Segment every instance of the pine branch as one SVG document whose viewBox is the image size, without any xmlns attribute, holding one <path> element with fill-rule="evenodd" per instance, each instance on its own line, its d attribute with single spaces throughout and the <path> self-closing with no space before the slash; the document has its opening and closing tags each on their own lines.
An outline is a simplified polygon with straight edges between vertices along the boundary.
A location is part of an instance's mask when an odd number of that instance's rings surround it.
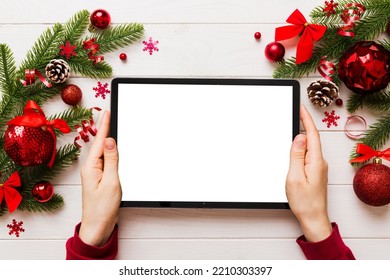
<svg viewBox="0 0 390 280">
<path fill-rule="evenodd" d="M 75 127 L 76 125 L 80 125 L 83 121 L 88 121 L 92 118 L 92 114 L 93 115 L 91 110 L 87 108 L 79 106 L 73 108 L 71 108 L 59 114 L 57 114 L 53 115 L 48 118 L 49 120 L 58 119 L 62 119 L 66 121 L 71 129 Z M 60 135 L 62 134 L 60 131 L 56 130 L 56 135 Z"/>
<path fill-rule="evenodd" d="M 57 23 L 51 28 L 49 28 L 43 33 L 41 35 L 35 43 L 31 50 L 28 52 L 26 58 L 21 64 L 18 74 L 19 77 L 24 77 L 24 73 L 25 69 L 37 69 L 43 73 L 46 66 L 49 61 L 57 56 L 59 52 L 59 46 L 64 40 L 64 30 L 62 25 Z"/>
<path fill-rule="evenodd" d="M 16 73 L 16 64 L 11 50 L 8 45 L 2 44 L 0 44 L 0 80 L 1 90 L 4 94 L 5 93 L 13 92 L 15 87 Z"/>
<path fill-rule="evenodd" d="M 385 89 L 385 90 L 375 93 L 369 95 L 353 94 L 350 97 L 347 102 L 347 108 L 348 112 L 352 113 L 356 111 L 361 108 L 366 107 L 372 110 L 383 111 L 381 112 L 385 111 L 390 110 L 390 92 Z"/>
<path fill-rule="evenodd" d="M 18 210 L 24 211 L 37 212 L 52 212 L 57 209 L 61 208 L 64 204 L 64 200 L 63 197 L 57 194 L 54 194 L 52 198 L 48 201 L 43 203 L 36 201 L 31 195 L 29 196 L 24 196 L 23 199 L 18 208 Z M 1 212 L 0 215 L 1 217 Z"/>
<path fill-rule="evenodd" d="M 113 27 L 108 29 L 101 33 L 96 37 L 96 41 L 100 44 L 100 53 L 107 53 L 112 52 L 122 47 L 124 47 L 133 43 L 137 40 L 141 38 L 144 32 L 144 28 L 142 24 L 134 23 L 124 24 Z"/>
<path fill-rule="evenodd" d="M 387 115 L 378 119 L 377 123 L 370 125 L 368 130 L 364 133 L 364 137 L 360 139 L 359 138 L 359 142 L 368 145 L 372 148 L 376 150 L 378 150 L 382 148 L 387 142 L 390 136 L 390 114 L 387 114 Z M 356 145 L 351 153 L 350 159 L 351 158 L 352 159 L 357 157 L 356 150 Z"/>
<path fill-rule="evenodd" d="M 113 70 L 112 68 L 107 62 L 103 61 L 96 64 L 94 64 L 92 60 L 89 59 L 86 53 L 79 53 L 81 54 L 77 56 L 72 58 L 68 63 L 73 71 L 76 73 L 80 74 L 83 76 L 92 78 L 96 79 L 101 78 L 108 78 L 112 76 L 112 72 Z"/>
<path fill-rule="evenodd" d="M 81 10 L 72 17 L 69 21 L 64 24 L 64 39 L 63 44 L 64 42 L 69 41 L 75 43 L 82 36 L 86 29 L 88 27 L 90 14 L 88 10 Z"/>
</svg>

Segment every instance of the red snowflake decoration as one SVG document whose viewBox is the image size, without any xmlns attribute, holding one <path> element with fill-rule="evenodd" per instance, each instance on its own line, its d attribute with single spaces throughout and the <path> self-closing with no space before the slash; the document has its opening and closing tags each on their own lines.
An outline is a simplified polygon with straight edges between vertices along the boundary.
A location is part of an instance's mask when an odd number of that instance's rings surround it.
<svg viewBox="0 0 390 280">
<path fill-rule="evenodd" d="M 152 37 L 150 37 L 148 41 L 143 41 L 143 43 L 145 46 L 143 49 L 143 51 L 148 51 L 150 55 L 152 55 L 154 51 L 159 51 L 158 46 L 157 48 L 157 43 L 158 45 L 159 41 L 153 41 Z"/>
<path fill-rule="evenodd" d="M 9 234 L 10 235 L 15 234 L 16 237 L 20 237 L 19 236 L 21 232 L 25 232 L 25 229 L 22 227 L 23 223 L 22 221 L 17 222 L 15 219 L 13 219 L 11 224 L 9 224 L 6 226 L 10 229 Z"/>
<path fill-rule="evenodd" d="M 66 41 L 65 45 L 60 45 L 60 49 L 62 50 L 60 53 L 60 55 L 67 56 L 65 57 L 69 60 L 71 56 L 75 56 L 77 55 L 75 51 L 76 47 L 77 49 L 76 45 L 71 45 L 69 41 Z"/>
<path fill-rule="evenodd" d="M 98 82 L 97 87 L 93 87 L 93 89 L 96 93 L 95 96 L 97 99 L 100 95 L 104 100 L 106 98 L 106 94 L 109 94 L 110 92 L 110 90 L 108 90 L 108 83 L 105 83 L 104 85 L 100 82 Z"/>
<path fill-rule="evenodd" d="M 335 125 L 333 126 L 338 126 L 337 120 L 341 119 L 340 118 L 340 116 L 336 115 L 334 110 L 332 110 L 331 113 L 325 112 L 324 111 L 325 117 L 326 118 L 322 119 L 322 122 L 326 123 L 328 128 L 330 128 L 330 126 Z"/>
<path fill-rule="evenodd" d="M 325 12 L 328 18 L 331 14 L 336 14 L 336 10 L 335 9 L 338 5 L 338 3 L 334 3 L 334 1 L 333 0 L 329 1 L 331 2 L 325 1 L 325 8 L 323 10 L 324 14 Z"/>
</svg>

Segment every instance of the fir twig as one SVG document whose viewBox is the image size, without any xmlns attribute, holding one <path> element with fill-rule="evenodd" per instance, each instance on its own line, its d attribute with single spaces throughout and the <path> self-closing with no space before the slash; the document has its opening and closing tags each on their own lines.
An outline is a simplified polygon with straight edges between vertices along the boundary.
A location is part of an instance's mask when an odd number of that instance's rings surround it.
<svg viewBox="0 0 390 280">
<path fill-rule="evenodd" d="M 63 197 L 57 194 L 54 194 L 52 198 L 48 201 L 44 203 L 37 202 L 32 196 L 25 196 L 20 204 L 18 208 L 18 210 L 34 212 L 52 212 L 57 209 L 61 208 L 64 204 L 64 200 Z"/>
<path fill-rule="evenodd" d="M 73 57 L 68 63 L 72 70 L 73 71 L 86 77 L 95 78 L 93 79 L 104 78 L 108 78 L 112 76 L 112 67 L 107 63 L 108 62 L 102 61 L 96 64 L 93 64 L 93 61 L 89 59 L 87 55 L 86 55 L 81 54 L 76 57 Z"/>
<path fill-rule="evenodd" d="M 53 115 L 48 118 L 49 120 L 58 119 L 62 119 L 66 121 L 71 129 L 75 129 L 73 128 L 77 125 L 80 125 L 83 121 L 87 121 L 91 119 L 92 117 L 92 112 L 90 109 L 83 107 L 79 106 L 75 106 L 77 107 L 71 108 L 61 113 Z M 62 134 L 59 130 L 55 130 L 57 135 L 61 135 Z"/>
<path fill-rule="evenodd" d="M 142 36 L 144 32 L 144 28 L 142 24 L 134 23 L 124 24 L 112 27 L 113 28 L 108 29 L 101 33 L 96 37 L 96 41 L 100 44 L 100 53 L 109 53 L 133 43 L 137 40 Z"/>
<path fill-rule="evenodd" d="M 13 92 L 15 87 L 16 73 L 16 67 L 15 62 L 12 51 L 11 50 L 8 45 L 2 44 L 0 44 L 0 82 L 2 93 Z"/>
<path fill-rule="evenodd" d="M 69 20 L 69 21 L 64 24 L 64 42 L 69 41 L 73 43 L 80 39 L 80 38 L 83 34 L 88 26 L 90 14 L 88 10 L 82 10 L 78 12 Z"/>
<path fill-rule="evenodd" d="M 352 113 L 356 111 L 360 108 L 366 107 L 373 110 L 381 111 L 385 111 L 390 110 L 390 92 L 385 89 L 385 90 L 375 93 L 368 95 L 354 94 L 349 97 L 347 104 L 347 108 L 348 112 Z"/>
</svg>

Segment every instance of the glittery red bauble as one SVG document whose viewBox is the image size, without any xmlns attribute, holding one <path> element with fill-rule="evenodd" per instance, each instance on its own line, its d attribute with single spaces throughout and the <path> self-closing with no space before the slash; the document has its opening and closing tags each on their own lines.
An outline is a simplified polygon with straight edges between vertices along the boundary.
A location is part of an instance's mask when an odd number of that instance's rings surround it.
<svg viewBox="0 0 390 280">
<path fill-rule="evenodd" d="M 69 105 L 75 106 L 76 105 L 81 101 L 82 97 L 82 92 L 80 88 L 76 85 L 72 84 L 69 84 L 62 89 L 61 93 L 61 97 L 64 102 Z"/>
<path fill-rule="evenodd" d="M 109 25 L 111 22 L 111 17 L 109 13 L 105 10 L 101 9 L 97 9 L 99 10 L 95 10 L 90 16 L 90 20 L 92 25 L 97 28 L 100 29 L 106 29 Z"/>
<path fill-rule="evenodd" d="M 272 42 L 268 44 L 265 49 L 265 54 L 266 58 L 272 61 L 278 61 L 282 60 L 285 54 L 285 49 L 283 45 L 281 43 L 277 42 Z"/>
<path fill-rule="evenodd" d="M 369 205 L 376 206 L 382 206 L 390 203 L 390 168 L 380 163 L 373 163 L 364 166 L 359 169 L 356 173 L 353 182 L 353 186 L 355 193 L 361 201 Z"/>
<path fill-rule="evenodd" d="M 23 166 L 34 166 L 46 163 L 50 161 L 54 149 L 55 141 L 51 133 L 43 127 L 34 128 L 25 126 L 9 125 L 4 136 L 4 149 L 8 156 L 17 164 Z"/>
<path fill-rule="evenodd" d="M 363 41 L 355 44 L 345 52 L 339 62 L 338 74 L 341 79 L 349 89 L 356 93 L 363 94 L 367 94 L 377 92 L 385 88 L 390 81 L 390 52 L 380 45 L 372 41 Z"/>
<path fill-rule="evenodd" d="M 39 202 L 45 202 L 49 201 L 52 197 L 54 193 L 54 189 L 52 184 L 50 182 L 46 181 L 38 181 L 34 186 L 32 190 L 32 196 Z"/>
</svg>

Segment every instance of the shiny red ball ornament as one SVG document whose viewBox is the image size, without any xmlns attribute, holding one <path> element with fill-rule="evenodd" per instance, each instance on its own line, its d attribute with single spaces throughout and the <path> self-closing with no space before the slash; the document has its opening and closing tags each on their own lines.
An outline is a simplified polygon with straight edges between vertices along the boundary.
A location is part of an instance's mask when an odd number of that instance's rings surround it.
<svg viewBox="0 0 390 280">
<path fill-rule="evenodd" d="M 42 203 L 45 202 L 49 201 L 53 196 L 54 194 L 54 188 L 52 184 L 50 182 L 46 181 L 38 181 L 34 186 L 32 190 L 32 195 L 37 201 Z"/>
<path fill-rule="evenodd" d="M 337 98 L 335 102 L 337 106 L 342 106 L 343 104 L 343 100 L 339 98 L 338 100 Z"/>
<path fill-rule="evenodd" d="M 285 49 L 283 45 L 281 43 L 277 42 L 272 42 L 268 44 L 265 49 L 265 55 L 267 59 L 275 62 L 280 61 L 284 58 L 285 53 Z"/>
<path fill-rule="evenodd" d="M 74 106 L 81 102 L 82 96 L 82 92 L 80 88 L 77 85 L 71 84 L 67 85 L 61 90 L 61 97 L 64 102 L 64 103 Z"/>
<path fill-rule="evenodd" d="M 368 94 L 377 92 L 387 87 L 387 86 L 390 81 L 390 52 L 381 45 L 372 41 L 363 41 L 355 44 L 345 52 L 339 62 L 338 74 L 340 78 L 349 89 L 356 93 L 363 94 Z"/>
<path fill-rule="evenodd" d="M 257 41 L 258 40 L 261 38 L 261 33 L 259 32 L 255 32 L 254 37 Z"/>
<path fill-rule="evenodd" d="M 99 29 L 105 29 L 110 25 L 111 21 L 111 17 L 109 13 L 105 10 L 101 9 L 98 9 L 91 13 L 90 18 L 91 25 L 94 26 L 89 28 L 93 30 L 93 27 Z"/>
<path fill-rule="evenodd" d="M 44 164 L 49 162 L 52 156 L 55 144 L 55 140 L 50 132 L 44 127 L 39 127 L 37 128 L 25 126 L 9 125 L 4 135 L 4 149 L 8 156 L 17 164 L 23 166 L 34 166 Z"/>
<path fill-rule="evenodd" d="M 390 203 L 390 168 L 385 165 L 381 164 L 380 159 L 375 159 L 374 163 L 368 164 L 360 168 L 356 173 L 353 181 L 353 185 L 354 191 L 358 198 L 365 203 L 372 206 L 382 206 Z"/>
<path fill-rule="evenodd" d="M 127 55 L 125 53 L 121 53 L 119 57 L 122 61 L 123 61 L 127 59 Z"/>
</svg>

